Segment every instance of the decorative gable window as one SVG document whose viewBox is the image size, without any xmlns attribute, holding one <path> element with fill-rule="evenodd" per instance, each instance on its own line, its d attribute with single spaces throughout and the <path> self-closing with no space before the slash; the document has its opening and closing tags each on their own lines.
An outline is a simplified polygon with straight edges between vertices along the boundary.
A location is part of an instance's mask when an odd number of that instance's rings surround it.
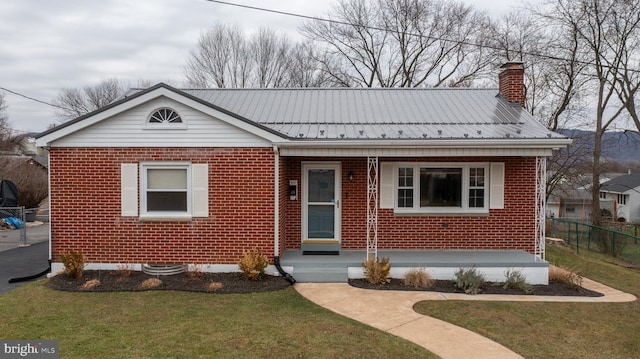
<svg viewBox="0 0 640 359">
<path fill-rule="evenodd" d="M 169 107 L 164 107 L 154 110 L 148 117 L 144 127 L 148 129 L 186 129 L 186 123 L 181 116 L 177 111 Z"/>
<path fill-rule="evenodd" d="M 149 123 L 182 123 L 182 119 L 179 114 L 170 108 L 160 108 L 152 113 L 149 119 Z"/>
<path fill-rule="evenodd" d="M 418 214 L 423 213 L 488 213 L 489 208 L 504 209 L 504 163 L 387 163 L 382 164 L 381 177 L 381 208 L 393 208 L 395 213 L 414 213 Z M 489 174 L 493 177 L 491 184 L 489 180 Z"/>
</svg>

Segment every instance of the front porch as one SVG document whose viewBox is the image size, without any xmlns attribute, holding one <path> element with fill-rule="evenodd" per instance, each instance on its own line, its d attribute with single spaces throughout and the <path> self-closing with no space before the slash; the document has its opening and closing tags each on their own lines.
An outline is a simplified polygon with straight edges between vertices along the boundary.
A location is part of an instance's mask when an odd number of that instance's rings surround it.
<svg viewBox="0 0 640 359">
<path fill-rule="evenodd" d="M 515 250 L 378 250 L 378 257 L 389 257 L 391 266 L 391 276 L 395 278 L 402 278 L 407 270 L 414 268 L 423 268 L 435 279 L 453 279 L 455 271 L 461 268 L 474 266 L 485 275 L 486 280 L 499 282 L 504 280 L 504 274 L 507 269 L 521 270 L 530 284 L 548 284 L 548 271 L 549 263 L 525 251 Z M 366 250 L 341 250 L 338 255 L 303 255 L 301 250 L 286 250 L 281 260 L 281 266 L 299 282 L 345 282 L 350 278 L 363 278 L 362 264 L 366 257 Z"/>
</svg>

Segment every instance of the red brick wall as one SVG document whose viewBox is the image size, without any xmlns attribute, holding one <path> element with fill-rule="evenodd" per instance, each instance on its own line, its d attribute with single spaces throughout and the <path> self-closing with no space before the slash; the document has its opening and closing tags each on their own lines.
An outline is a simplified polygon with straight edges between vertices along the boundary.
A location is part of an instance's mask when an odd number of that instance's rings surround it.
<svg viewBox="0 0 640 359">
<path fill-rule="evenodd" d="M 82 249 L 89 263 L 201 263 L 234 264 L 238 262 L 244 250 L 259 247 L 269 257 L 273 257 L 273 220 L 274 216 L 273 191 L 273 152 L 272 148 L 232 149 L 206 148 L 128 148 L 122 149 L 50 148 L 52 253 L 54 261 L 60 261 L 60 254 L 68 250 Z M 190 222 L 142 222 L 133 217 L 121 217 L 120 198 L 120 163 L 137 163 L 141 161 L 189 161 L 193 163 L 209 163 L 209 218 L 195 218 Z"/>
<path fill-rule="evenodd" d="M 505 162 L 505 208 L 500 210 L 491 209 L 488 215 L 460 215 L 452 216 L 420 215 L 396 216 L 391 209 L 379 209 L 378 249 L 519 249 L 533 252 L 535 235 L 535 158 L 504 158 L 456 158 L 455 162 Z M 287 180 L 294 179 L 301 180 L 301 161 L 312 161 L 341 160 L 342 167 L 342 249 L 364 249 L 366 245 L 366 210 L 367 163 L 365 158 L 326 159 L 322 158 L 289 158 L 286 166 Z M 301 239 L 301 196 L 298 201 L 287 201 L 286 248 L 299 248 Z M 409 159 L 389 159 L 389 161 L 442 162 L 451 162 L 452 158 L 425 158 Z M 347 175 L 351 170 L 354 175 L 354 181 L 350 182 Z M 300 192 L 305 184 L 300 182 Z"/>
</svg>

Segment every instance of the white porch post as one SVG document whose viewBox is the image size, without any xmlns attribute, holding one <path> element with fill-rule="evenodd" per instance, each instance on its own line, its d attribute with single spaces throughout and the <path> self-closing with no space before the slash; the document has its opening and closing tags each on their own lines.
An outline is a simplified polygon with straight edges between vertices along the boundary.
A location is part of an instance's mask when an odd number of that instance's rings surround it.
<svg viewBox="0 0 640 359">
<path fill-rule="evenodd" d="M 367 183 L 368 181 L 367 191 L 367 260 L 377 260 L 378 225 L 378 180 L 379 176 L 378 161 L 378 157 L 368 157 L 367 174 Z"/>
<path fill-rule="evenodd" d="M 546 189 L 546 157 L 536 157 L 536 182 L 535 205 L 535 251 L 534 255 L 539 259 L 545 259 L 545 227 L 546 213 L 545 209 Z"/>
</svg>

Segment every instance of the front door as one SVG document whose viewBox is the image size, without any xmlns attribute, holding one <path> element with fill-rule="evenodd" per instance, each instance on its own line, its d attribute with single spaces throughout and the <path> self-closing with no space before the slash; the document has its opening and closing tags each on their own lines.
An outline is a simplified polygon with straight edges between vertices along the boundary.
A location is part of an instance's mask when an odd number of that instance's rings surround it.
<svg viewBox="0 0 640 359">
<path fill-rule="evenodd" d="M 302 175 L 303 191 L 302 226 L 303 230 L 302 237 L 303 244 L 339 244 L 341 229 L 340 199 L 341 189 L 341 164 L 337 162 L 324 162 L 322 163 L 303 163 L 303 171 Z"/>
</svg>

